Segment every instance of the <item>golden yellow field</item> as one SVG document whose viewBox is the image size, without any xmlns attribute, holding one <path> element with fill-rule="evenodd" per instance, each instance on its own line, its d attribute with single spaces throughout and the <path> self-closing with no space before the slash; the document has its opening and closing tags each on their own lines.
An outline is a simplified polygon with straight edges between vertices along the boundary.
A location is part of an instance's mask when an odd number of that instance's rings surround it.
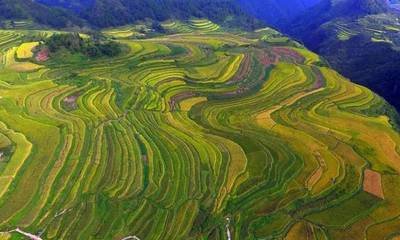
<svg viewBox="0 0 400 240">
<path fill-rule="evenodd" d="M 32 58 L 33 56 L 33 49 L 40 43 L 36 42 L 32 42 L 28 43 L 24 43 L 19 46 L 16 52 L 17 56 L 17 58 L 22 59 Z"/>
</svg>

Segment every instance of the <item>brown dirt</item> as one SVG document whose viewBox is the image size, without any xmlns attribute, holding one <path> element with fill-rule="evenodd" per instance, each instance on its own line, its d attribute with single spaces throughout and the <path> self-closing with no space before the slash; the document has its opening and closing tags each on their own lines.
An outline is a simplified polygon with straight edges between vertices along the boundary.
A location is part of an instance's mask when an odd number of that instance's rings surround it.
<svg viewBox="0 0 400 240">
<path fill-rule="evenodd" d="M 262 64 L 267 67 L 269 66 L 277 63 L 279 59 L 271 50 L 267 50 L 267 51 L 260 52 L 257 54 L 258 58 L 261 63 Z"/>
<path fill-rule="evenodd" d="M 382 181 L 380 173 L 373 171 L 369 169 L 366 169 L 364 172 L 364 176 L 363 189 L 364 191 L 369 193 L 379 198 L 384 199 L 384 195 L 382 187 Z"/>
<path fill-rule="evenodd" d="M 297 52 L 291 49 L 283 47 L 274 47 L 273 49 L 273 53 L 278 56 L 281 60 L 285 60 L 290 62 L 299 63 L 303 63 L 305 60 L 305 58 Z"/>
<path fill-rule="evenodd" d="M 241 81 L 247 77 L 250 73 L 251 69 L 251 56 L 248 54 L 246 54 L 242 63 L 239 69 L 239 70 L 232 79 L 227 82 L 230 83 L 236 83 Z"/>
</svg>

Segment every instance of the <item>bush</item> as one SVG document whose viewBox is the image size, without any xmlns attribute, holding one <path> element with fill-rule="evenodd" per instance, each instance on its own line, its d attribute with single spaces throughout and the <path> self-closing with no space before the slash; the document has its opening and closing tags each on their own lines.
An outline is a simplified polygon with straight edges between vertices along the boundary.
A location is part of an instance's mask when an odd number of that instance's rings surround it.
<svg viewBox="0 0 400 240">
<path fill-rule="evenodd" d="M 103 40 L 99 38 L 94 38 L 84 39 L 77 33 L 70 33 L 66 34 L 56 34 L 49 38 L 44 41 L 44 46 L 48 48 L 51 54 L 55 54 L 62 50 L 66 50 L 73 54 L 82 54 L 88 57 L 95 58 L 105 56 L 109 57 L 113 57 L 121 54 L 122 50 L 121 44 L 113 41 Z"/>
</svg>

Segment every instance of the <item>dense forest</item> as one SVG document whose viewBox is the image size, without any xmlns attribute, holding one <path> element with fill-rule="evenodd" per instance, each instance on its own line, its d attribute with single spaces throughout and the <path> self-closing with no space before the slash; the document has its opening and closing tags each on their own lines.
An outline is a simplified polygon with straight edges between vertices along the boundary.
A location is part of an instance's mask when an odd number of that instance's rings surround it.
<svg viewBox="0 0 400 240">
<path fill-rule="evenodd" d="M 53 8 L 45 6 L 34 1 L 28 0 L 0 0 L 0 20 L 11 19 L 29 19 L 43 25 L 46 25 L 58 28 L 62 28 L 74 25 L 77 26 L 82 26 L 84 23 L 84 21 L 67 10 L 60 8 Z"/>
<path fill-rule="evenodd" d="M 195 17 L 200 18 L 206 18 L 223 25 L 231 27 L 238 27 L 250 29 L 260 26 L 260 22 L 248 14 L 244 13 L 237 3 L 232 0 L 148 0 L 144 1 L 140 0 L 87 0 L 81 1 L 41 0 L 37 1 L 25 0 L 0 0 L 0 20 L 9 19 L 29 19 L 37 23 L 57 28 L 63 28 L 73 26 L 87 26 L 98 28 L 117 26 L 132 23 L 139 20 L 151 19 L 157 21 L 162 21 L 173 18 L 178 19 L 187 19 Z"/>
</svg>

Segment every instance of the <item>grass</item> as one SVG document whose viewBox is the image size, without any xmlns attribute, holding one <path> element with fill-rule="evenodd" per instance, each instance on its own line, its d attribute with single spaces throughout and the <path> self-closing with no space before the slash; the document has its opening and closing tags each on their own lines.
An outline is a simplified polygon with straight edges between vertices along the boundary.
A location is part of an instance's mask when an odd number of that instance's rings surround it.
<svg viewBox="0 0 400 240">
<path fill-rule="evenodd" d="M 52 35 L 51 31 L 0 30 L 0 50 L 2 54 L 0 72 L 0 151 L 7 152 L 7 160 L 0 163 L 0 231 L 6 232 L 17 227 L 34 234 L 41 232 L 42 239 L 122 239 L 128 236 L 136 236 L 141 239 L 227 239 L 227 226 L 235 239 L 365 239 L 388 239 L 397 233 L 400 212 L 398 184 L 400 180 L 400 136 L 379 108 L 385 101 L 366 88 L 356 85 L 322 64 L 319 56 L 300 46 L 284 42 L 259 41 L 264 34 L 276 38 L 279 34 L 271 29 L 237 35 L 225 32 L 208 20 L 194 19 L 187 22 L 168 21 L 162 25 L 174 34 L 139 40 L 125 34 L 136 26 L 104 31 L 128 46 L 125 53 L 111 60 L 103 58 L 90 61 L 72 55 L 70 59 L 50 59 L 48 64 L 29 69 L 23 67 L 33 63 L 16 55 L 19 48 L 28 46 L 21 41 L 28 34 Z M 384 199 L 378 199 L 362 190 L 364 171 L 368 168 L 381 174 Z M 11 239 L 20 239 L 19 234 L 12 233 Z"/>
</svg>

